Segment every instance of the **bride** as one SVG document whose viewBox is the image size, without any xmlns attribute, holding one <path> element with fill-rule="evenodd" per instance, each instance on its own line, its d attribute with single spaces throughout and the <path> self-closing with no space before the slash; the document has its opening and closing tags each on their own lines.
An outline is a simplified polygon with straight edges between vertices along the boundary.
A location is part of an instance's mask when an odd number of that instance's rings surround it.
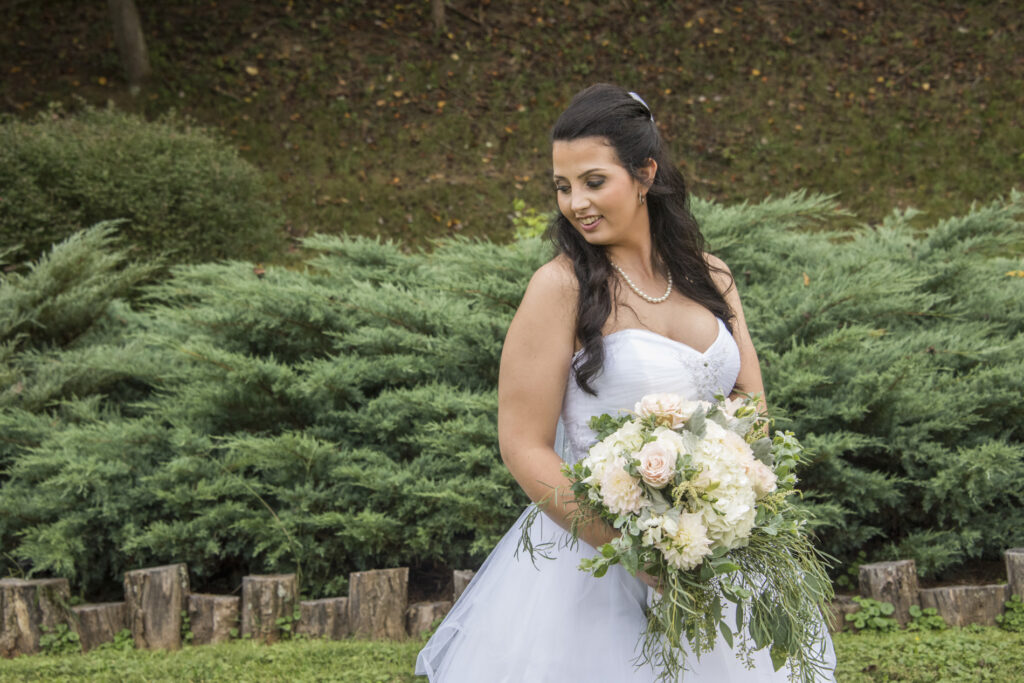
<svg viewBox="0 0 1024 683">
<path fill-rule="evenodd" d="M 552 559 L 532 558 L 518 551 L 519 522 L 502 538 L 418 657 L 416 671 L 433 683 L 654 682 L 659 674 L 650 663 L 637 666 L 638 643 L 646 625 L 645 607 L 657 592 L 652 578 L 641 571 L 635 579 L 619 565 L 599 579 L 578 570 L 579 562 L 618 534 L 600 519 L 579 531 L 582 542 L 572 547 L 565 542 L 573 508 L 569 482 L 560 470 L 563 461 L 574 462 L 585 456 L 594 436 L 586 425 L 591 416 L 628 410 L 644 394 L 669 391 L 694 400 L 740 392 L 764 395 L 759 361 L 748 333 L 735 284 L 726 263 L 703 251 L 703 236 L 689 211 L 684 179 L 673 164 L 647 105 L 635 94 L 603 83 L 580 91 L 556 123 L 552 135 L 553 183 L 560 212 L 551 229 L 559 254 L 535 273 L 507 333 L 500 367 L 498 429 L 502 459 L 532 501 L 545 501 L 544 514 L 529 530 L 534 547 L 553 541 Z M 686 681 L 787 681 L 788 667 L 775 672 L 766 649 L 742 659 L 720 639 L 712 652 L 687 659 Z M 821 655 L 834 666 L 831 642 L 821 625 Z"/>
</svg>

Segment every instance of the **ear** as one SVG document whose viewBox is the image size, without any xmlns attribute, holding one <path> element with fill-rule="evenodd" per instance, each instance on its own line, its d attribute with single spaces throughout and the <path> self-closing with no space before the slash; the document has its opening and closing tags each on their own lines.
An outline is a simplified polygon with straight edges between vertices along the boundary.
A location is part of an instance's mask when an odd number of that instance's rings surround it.
<svg viewBox="0 0 1024 683">
<path fill-rule="evenodd" d="M 653 158 L 649 158 L 645 164 L 637 169 L 637 173 L 639 177 L 639 182 L 646 188 L 650 188 L 654 180 L 658 166 L 657 162 Z"/>
</svg>

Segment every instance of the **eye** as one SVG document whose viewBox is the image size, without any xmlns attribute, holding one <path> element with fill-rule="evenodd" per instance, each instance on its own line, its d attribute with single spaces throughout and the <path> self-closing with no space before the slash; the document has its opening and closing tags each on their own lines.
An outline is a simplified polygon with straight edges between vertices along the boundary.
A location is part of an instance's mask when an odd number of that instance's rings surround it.
<svg viewBox="0 0 1024 683">
<path fill-rule="evenodd" d="M 569 185 L 555 185 L 555 191 L 561 193 L 565 194 L 569 193 L 570 189 Z"/>
<path fill-rule="evenodd" d="M 593 189 L 600 187 L 604 182 L 604 178 L 595 178 L 587 180 L 587 186 Z"/>
</svg>

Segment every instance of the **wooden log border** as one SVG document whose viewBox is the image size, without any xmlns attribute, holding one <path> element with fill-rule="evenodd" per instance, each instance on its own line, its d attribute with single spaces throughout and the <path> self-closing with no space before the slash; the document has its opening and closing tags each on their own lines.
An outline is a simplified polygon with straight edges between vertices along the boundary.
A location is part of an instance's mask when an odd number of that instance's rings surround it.
<svg viewBox="0 0 1024 683">
<path fill-rule="evenodd" d="M 902 595 L 903 601 L 924 606 L 936 606 L 951 627 L 975 624 L 991 625 L 996 615 L 1005 611 L 999 598 L 1024 593 L 1024 548 L 1012 548 L 1005 551 L 1008 584 L 976 586 L 951 586 L 914 590 L 912 595 Z M 407 567 L 356 573 L 350 576 L 350 584 L 362 584 L 379 571 L 382 585 L 392 584 L 400 588 L 401 595 L 382 594 L 374 596 L 381 606 L 365 605 L 357 613 L 394 612 L 401 615 L 401 634 L 391 617 L 381 624 L 379 638 L 385 630 L 389 639 L 417 637 L 451 609 L 453 601 L 446 600 L 408 605 L 407 584 Z M 352 600 L 346 596 L 301 602 L 301 617 L 295 625 L 295 632 L 311 637 L 321 637 L 336 640 L 352 637 L 353 627 Z M 198 616 L 197 604 L 204 601 L 214 603 L 229 616 L 219 618 L 217 631 L 229 630 L 219 622 L 236 623 L 238 613 L 246 613 L 245 597 L 196 594 L 188 592 L 185 598 L 192 616 Z M 128 612 L 128 604 L 85 604 L 66 610 L 62 621 L 77 631 L 84 627 L 82 615 L 113 610 L 118 616 L 109 620 L 114 624 L 121 623 L 120 611 Z M 824 616 L 832 633 L 846 630 L 845 615 L 856 610 L 851 596 L 838 596 Z M 9 621 L 0 624 L 0 642 L 37 641 L 39 624 L 22 624 Z M 100 639 L 113 640 L 113 626 L 90 628 L 90 638 L 83 638 L 83 650 L 87 651 L 101 643 Z M 454 570 L 453 575 L 453 598 L 457 599 L 475 574 L 470 570 Z M 0 650 L 0 656 L 9 657 L 32 653 L 38 646 Z M 868 598 L 881 592 L 878 587 L 865 585 L 861 595 Z M 223 633 L 218 637 L 204 633 L 197 643 L 222 641 Z M 910 569 L 917 577 L 913 561 L 901 561 L 897 565 L 905 572 Z M 187 587 L 187 568 L 182 564 L 178 569 Z M 162 613 L 180 616 L 180 610 L 163 608 Z M 294 575 L 279 575 L 279 579 L 294 581 Z M 147 573 L 159 568 L 144 568 L 134 572 Z M 176 608 L 181 598 L 174 595 Z M 18 583 L 13 579 L 5 579 L 6 583 Z M 404 580 L 395 582 L 395 575 Z M 31 629 L 24 634 L 19 629 Z"/>
</svg>

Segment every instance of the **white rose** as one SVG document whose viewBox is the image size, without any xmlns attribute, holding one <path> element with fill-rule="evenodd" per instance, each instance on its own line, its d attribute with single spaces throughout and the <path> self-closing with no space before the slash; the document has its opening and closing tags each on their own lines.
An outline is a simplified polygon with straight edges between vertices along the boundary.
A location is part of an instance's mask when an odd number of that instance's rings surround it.
<svg viewBox="0 0 1024 683">
<path fill-rule="evenodd" d="M 663 488 L 675 477 L 676 457 L 676 452 L 663 444 L 656 441 L 647 444 L 641 449 L 637 456 L 640 462 L 639 471 L 643 480 L 648 484 L 656 488 Z"/>
<path fill-rule="evenodd" d="M 673 429 L 681 427 L 694 413 L 705 402 L 695 401 L 688 401 L 676 394 L 666 393 L 647 394 L 635 406 L 635 412 L 642 418 L 653 415 L 658 418 L 658 423 Z"/>
</svg>

